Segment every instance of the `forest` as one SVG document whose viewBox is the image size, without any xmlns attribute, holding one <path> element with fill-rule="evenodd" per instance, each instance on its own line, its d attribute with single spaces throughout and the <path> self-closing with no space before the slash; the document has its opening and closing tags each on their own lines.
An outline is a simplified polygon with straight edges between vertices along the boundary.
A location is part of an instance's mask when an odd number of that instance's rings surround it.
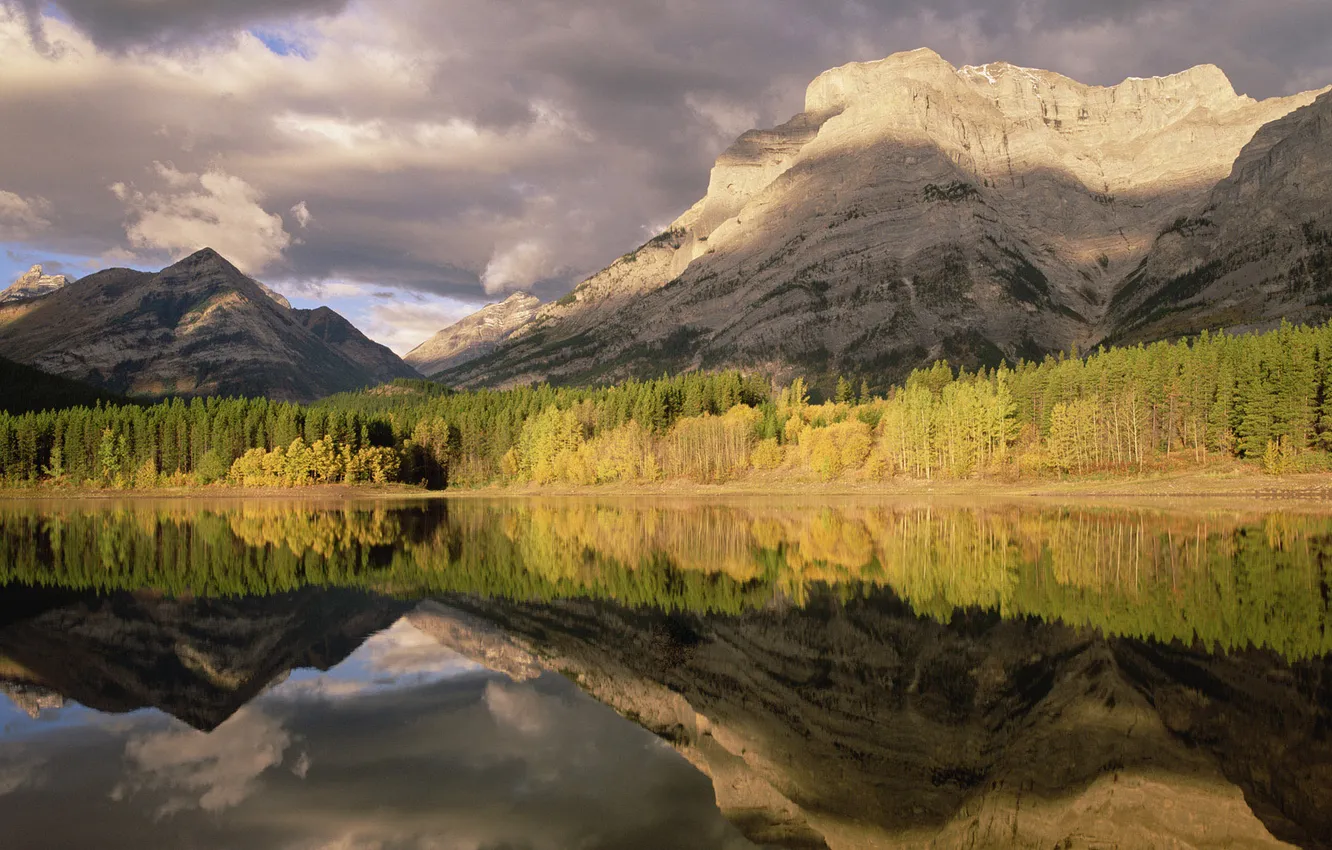
<svg viewBox="0 0 1332 850">
<path fill-rule="evenodd" d="M 887 591 L 921 614 L 944 622 L 977 610 L 1101 629 L 1105 634 L 1228 649 L 1262 646 L 1295 661 L 1332 652 L 1328 599 L 1317 591 L 1332 581 L 1332 519 L 1322 516 L 1179 512 L 1119 508 L 1041 509 L 995 504 L 982 508 L 855 506 L 810 509 L 776 504 L 730 506 L 682 499 L 672 504 L 527 499 L 412 502 L 409 507 L 317 507 L 268 501 L 203 508 L 192 502 L 168 509 L 146 501 L 106 511 L 69 502 L 57 507 L 0 503 L 0 584 L 103 591 L 151 589 L 174 595 L 231 596 L 282 593 L 308 586 L 354 588 L 406 598 L 460 593 L 528 600 L 588 598 L 671 611 L 736 614 L 806 604 L 830 592 L 846 602 Z"/>
<path fill-rule="evenodd" d="M 1239 459 L 1274 474 L 1329 469 L 1332 458 L 1332 323 L 1317 327 L 1284 325 L 1262 334 L 1205 333 L 1193 339 L 1067 354 L 978 372 L 956 372 L 941 360 L 881 395 L 870 394 L 865 378 L 841 378 L 833 398 L 815 403 L 799 377 L 779 389 L 766 377 L 738 372 L 695 373 L 593 388 L 537 386 L 461 392 L 426 381 L 405 380 L 303 406 L 260 399 L 218 398 L 167 401 L 155 404 L 107 403 L 0 416 L 0 482 L 7 486 L 148 488 L 209 486 L 298 487 L 324 483 L 400 483 L 436 489 L 496 485 L 582 485 L 680 480 L 715 483 L 734 479 L 808 481 L 1054 476 L 1139 472 Z"/>
</svg>

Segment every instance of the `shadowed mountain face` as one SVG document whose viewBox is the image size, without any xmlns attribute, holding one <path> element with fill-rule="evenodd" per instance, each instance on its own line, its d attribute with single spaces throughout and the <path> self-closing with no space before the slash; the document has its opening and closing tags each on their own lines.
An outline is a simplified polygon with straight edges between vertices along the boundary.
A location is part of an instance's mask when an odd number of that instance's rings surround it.
<svg viewBox="0 0 1332 850">
<path fill-rule="evenodd" d="M 955 616 L 947 625 L 920 618 L 889 592 L 843 604 L 833 593 L 815 599 L 804 609 L 775 609 L 731 619 L 637 612 L 586 602 L 528 604 L 461 598 L 449 602 L 501 629 L 513 646 L 503 651 L 492 638 L 478 654 L 475 640 L 455 640 L 454 648 L 488 657 L 529 657 L 572 678 L 593 696 L 663 737 L 712 778 L 722 811 L 756 843 L 787 847 L 1050 847 L 1163 846 L 1328 847 L 1332 814 L 1332 669 L 1327 660 L 1286 664 L 1270 653 L 1251 651 L 1222 656 L 1180 646 L 1163 646 L 973 611 Z"/>
<path fill-rule="evenodd" d="M 388 350 L 374 344 L 331 311 L 293 311 L 283 298 L 245 275 L 211 249 L 204 249 L 156 274 L 125 269 L 104 270 L 41 297 L 0 306 L 0 354 L 52 374 L 81 381 L 118 393 L 136 396 L 259 395 L 282 400 L 307 400 L 383 382 L 386 378 L 416 375 Z"/>
<path fill-rule="evenodd" d="M 1230 175 L 1213 189 L 1206 201 L 1171 225 L 1114 299 L 1114 335 L 1125 341 L 1140 341 L 1196 333 L 1208 328 L 1263 328 L 1285 319 L 1295 322 L 1322 322 L 1332 315 L 1332 161 L 1332 93 L 1326 93 L 1315 102 L 1263 127 L 1239 156 Z"/>
<path fill-rule="evenodd" d="M 420 374 L 396 355 L 388 347 L 370 340 L 345 318 L 325 305 L 314 309 L 293 309 L 292 314 L 302 325 L 323 342 L 359 366 L 378 383 L 387 383 L 397 378 L 421 378 Z"/>
<path fill-rule="evenodd" d="M 1157 236 L 1204 206 L 1259 129 L 1282 138 L 1293 129 L 1283 118 L 1314 101 L 1316 92 L 1258 102 L 1236 93 L 1220 69 L 1203 65 L 1168 77 L 1127 80 L 1114 87 L 1087 86 L 1054 73 L 1005 64 L 956 68 L 931 51 L 920 50 L 828 71 L 808 86 L 805 111 L 780 128 L 746 133 L 715 162 L 707 195 L 656 238 L 582 283 L 566 299 L 546 306 L 494 350 L 444 372 L 443 380 L 464 385 L 523 383 L 540 377 L 567 382 L 733 365 L 784 374 L 866 373 L 887 380 L 940 356 L 972 367 L 1095 342 L 1115 332 L 1124 311 L 1111 309 L 1114 298 L 1159 245 Z M 1231 202 L 1235 220 L 1275 213 L 1266 199 L 1240 192 Z M 1325 190 L 1290 180 L 1291 190 L 1325 200 Z"/>
<path fill-rule="evenodd" d="M 348 591 L 305 590 L 272 596 L 231 600 L 192 600 L 123 593 L 102 597 L 27 590 L 6 587 L 0 607 L 0 656 L 21 669 L 17 684 L 45 689 L 99 711 L 122 713 L 152 706 L 204 731 L 215 728 L 269 686 L 297 667 L 328 669 L 349 655 L 371 634 L 390 625 L 412 606 Z"/>
</svg>

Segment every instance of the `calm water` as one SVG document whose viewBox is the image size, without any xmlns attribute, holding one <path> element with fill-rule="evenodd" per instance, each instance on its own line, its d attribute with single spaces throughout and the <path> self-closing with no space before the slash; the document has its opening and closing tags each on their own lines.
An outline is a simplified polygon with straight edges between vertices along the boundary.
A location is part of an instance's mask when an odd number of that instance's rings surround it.
<svg viewBox="0 0 1332 850">
<path fill-rule="evenodd" d="M 1332 515 L 1255 508 L 1161 509 L 1003 504 L 679 500 L 462 501 L 378 504 L 299 502 L 0 503 L 0 739 L 0 847 L 505 848 L 980 847 L 1332 847 Z"/>
</svg>

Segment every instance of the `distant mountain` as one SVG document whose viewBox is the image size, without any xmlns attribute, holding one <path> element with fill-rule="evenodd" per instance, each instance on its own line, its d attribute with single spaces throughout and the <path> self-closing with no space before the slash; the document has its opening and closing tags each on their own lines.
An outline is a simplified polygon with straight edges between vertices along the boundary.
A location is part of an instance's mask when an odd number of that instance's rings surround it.
<svg viewBox="0 0 1332 850">
<path fill-rule="evenodd" d="M 9 287 L 0 293 L 0 304 L 29 300 L 50 294 L 68 285 L 72 280 L 64 275 L 45 275 L 41 265 L 34 265 Z"/>
<path fill-rule="evenodd" d="M 326 306 L 309 309 L 293 309 L 292 313 L 303 326 L 326 344 L 357 364 L 375 379 L 375 383 L 386 383 L 398 378 L 421 378 L 420 374 L 385 346 L 371 340 L 359 331 L 350 321 Z"/>
<path fill-rule="evenodd" d="M 157 273 L 120 269 L 103 270 L 41 297 L 0 306 L 0 355 L 57 375 L 75 379 L 117 393 L 135 396 L 253 395 L 301 402 L 379 383 L 391 377 L 416 375 L 390 352 L 368 340 L 331 310 L 294 311 L 282 297 L 245 275 L 211 249 L 204 249 Z"/>
<path fill-rule="evenodd" d="M 1263 127 L 1237 159 L 1230 175 L 1214 187 L 1205 202 L 1166 229 L 1114 299 L 1112 329 L 1118 341 L 1141 341 L 1188 334 L 1215 327 L 1248 328 L 1269 326 L 1284 318 L 1299 322 L 1320 322 L 1332 317 L 1332 92 L 1313 103 Z"/>
<path fill-rule="evenodd" d="M 124 400 L 113 394 L 80 382 L 45 373 L 26 365 L 0 358 L 0 411 L 15 414 L 41 410 L 93 405 L 99 402 L 119 402 Z"/>
<path fill-rule="evenodd" d="M 488 353 L 505 340 L 516 330 L 531 321 L 540 305 L 539 299 L 524 293 L 515 293 L 502 302 L 488 305 L 479 311 L 445 328 L 407 354 L 403 359 L 423 374 L 428 376 L 462 364 Z"/>
<path fill-rule="evenodd" d="M 1307 156 L 1316 158 L 1317 136 L 1307 120 L 1290 114 L 1313 103 L 1318 91 L 1260 101 L 1236 93 L 1222 70 L 1206 64 L 1164 78 L 1130 78 L 1113 87 L 1089 86 L 1054 73 L 1002 63 L 956 68 L 928 49 L 829 70 L 809 84 L 804 112 L 777 128 L 746 132 L 716 160 L 707 194 L 663 233 L 582 283 L 567 298 L 545 306 L 492 350 L 449 367 L 440 379 L 461 386 L 514 384 L 539 379 L 580 382 L 695 368 L 742 366 L 780 376 L 859 373 L 883 383 L 937 357 L 974 367 L 1093 344 L 1110 335 L 1156 284 L 1189 271 L 1165 257 L 1158 235 L 1189 223 L 1218 194 L 1232 193 L 1236 227 L 1249 216 L 1270 229 L 1262 239 L 1298 240 L 1304 224 L 1267 207 L 1280 193 L 1252 194 L 1299 146 L 1276 141 L 1291 132 L 1307 136 Z M 1303 192 L 1313 208 L 1322 191 L 1291 176 L 1282 192 Z M 1270 317 L 1244 309 L 1212 318 L 1236 324 Z M 1238 167 L 1230 189 L 1220 185 Z"/>
</svg>

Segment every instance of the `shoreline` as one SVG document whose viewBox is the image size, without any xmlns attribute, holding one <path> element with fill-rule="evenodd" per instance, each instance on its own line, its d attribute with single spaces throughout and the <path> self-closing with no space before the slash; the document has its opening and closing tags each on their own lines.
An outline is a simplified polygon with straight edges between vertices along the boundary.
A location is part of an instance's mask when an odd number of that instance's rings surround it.
<svg viewBox="0 0 1332 850">
<path fill-rule="evenodd" d="M 955 497 L 1063 500 L 1139 499 L 1149 501 L 1188 499 L 1243 499 L 1320 502 L 1332 509 L 1332 473 L 1306 473 L 1274 476 L 1242 469 L 1218 471 L 1161 472 L 1133 476 L 1017 481 L 995 479 L 855 481 L 796 481 L 754 477 L 718 484 L 677 481 L 656 483 L 571 486 L 489 486 L 484 488 L 431 491 L 410 485 L 324 485 L 290 488 L 200 487 L 133 489 L 42 487 L 0 489 L 0 502 L 71 500 L 162 499 L 356 500 L 375 501 L 455 499 L 599 498 L 614 497 L 811 497 L 914 498 Z"/>
</svg>

